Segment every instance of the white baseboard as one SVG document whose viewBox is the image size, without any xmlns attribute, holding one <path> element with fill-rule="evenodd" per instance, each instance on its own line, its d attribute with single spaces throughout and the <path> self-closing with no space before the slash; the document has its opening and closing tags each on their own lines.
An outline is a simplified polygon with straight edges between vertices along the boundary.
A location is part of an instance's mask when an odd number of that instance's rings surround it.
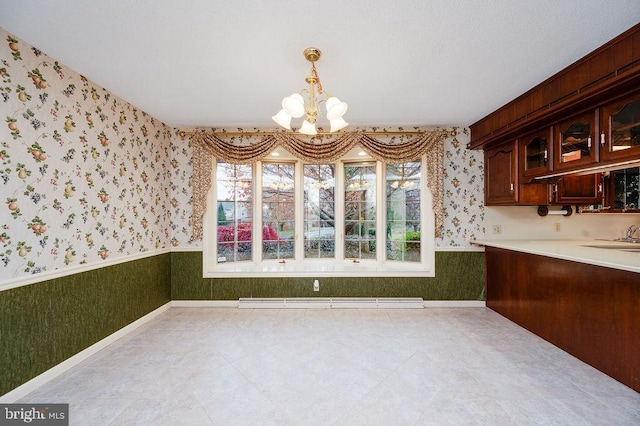
<svg viewBox="0 0 640 426">
<path fill-rule="evenodd" d="M 171 302 L 169 302 L 137 320 L 69 358 L 37 376 L 20 386 L 5 394 L 0 397 L 0 403 L 12 403 L 22 398 L 31 392 L 87 359 L 102 349 L 126 335 L 167 310 L 171 307 Z"/>
<path fill-rule="evenodd" d="M 243 298 L 239 299 L 238 308 L 259 309 L 287 309 L 291 308 L 296 309 L 409 309 L 424 308 L 423 298 L 375 298 L 371 297 L 359 298 L 312 298 Z"/>
<path fill-rule="evenodd" d="M 239 300 L 174 300 L 170 303 L 172 307 L 193 307 L 197 308 L 201 307 L 216 308 L 238 308 Z"/>
<path fill-rule="evenodd" d="M 172 307 L 197 307 L 220 308 L 238 308 L 239 302 L 238 300 L 174 300 L 170 303 Z M 486 301 L 464 300 L 428 300 L 424 302 L 424 308 L 437 308 L 486 307 Z"/>
</svg>

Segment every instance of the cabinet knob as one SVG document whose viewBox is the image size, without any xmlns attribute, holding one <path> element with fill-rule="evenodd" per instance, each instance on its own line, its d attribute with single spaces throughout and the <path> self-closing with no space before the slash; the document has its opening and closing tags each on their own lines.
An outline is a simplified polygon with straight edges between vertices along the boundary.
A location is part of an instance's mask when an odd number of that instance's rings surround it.
<svg viewBox="0 0 640 426">
<path fill-rule="evenodd" d="M 604 146 L 606 142 L 605 143 L 605 139 L 606 137 L 604 132 L 602 132 L 600 136 L 600 142 L 602 146 Z"/>
<path fill-rule="evenodd" d="M 514 190 L 514 185 L 512 182 L 510 185 L 510 191 L 513 192 Z"/>
<path fill-rule="evenodd" d="M 588 143 L 588 148 L 591 148 L 592 146 L 592 140 L 591 136 L 589 136 L 587 141 Z"/>
</svg>

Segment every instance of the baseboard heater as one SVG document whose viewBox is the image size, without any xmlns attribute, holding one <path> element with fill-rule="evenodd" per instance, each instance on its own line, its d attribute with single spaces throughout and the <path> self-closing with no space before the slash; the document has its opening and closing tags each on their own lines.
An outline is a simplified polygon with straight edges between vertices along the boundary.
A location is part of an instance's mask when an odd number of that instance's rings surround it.
<svg viewBox="0 0 640 426">
<path fill-rule="evenodd" d="M 240 298 L 238 308 L 263 309 L 278 309 L 287 308 L 298 309 L 321 308 L 327 309 L 346 308 L 366 308 L 375 309 L 377 308 L 388 309 L 411 308 L 409 309 L 424 308 L 424 302 L 422 298 Z"/>
</svg>

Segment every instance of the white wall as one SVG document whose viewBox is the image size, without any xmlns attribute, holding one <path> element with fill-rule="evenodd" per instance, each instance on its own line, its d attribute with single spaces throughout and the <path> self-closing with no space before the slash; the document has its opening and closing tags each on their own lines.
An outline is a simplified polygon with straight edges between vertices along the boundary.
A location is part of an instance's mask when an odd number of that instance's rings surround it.
<svg viewBox="0 0 640 426">
<path fill-rule="evenodd" d="M 543 217 L 537 215 L 537 206 L 506 206 L 504 207 L 485 207 L 484 225 L 486 239 L 612 239 L 624 236 L 626 229 L 633 224 L 640 225 L 640 214 L 588 213 L 577 214 L 574 206 L 572 215 L 567 217 L 556 215 L 550 215 Z M 499 225 L 501 229 L 501 234 L 493 234 L 493 225 Z M 559 210 L 561 206 L 551 206 L 549 210 Z M 560 231 L 556 232 L 556 223 L 560 224 Z"/>
</svg>

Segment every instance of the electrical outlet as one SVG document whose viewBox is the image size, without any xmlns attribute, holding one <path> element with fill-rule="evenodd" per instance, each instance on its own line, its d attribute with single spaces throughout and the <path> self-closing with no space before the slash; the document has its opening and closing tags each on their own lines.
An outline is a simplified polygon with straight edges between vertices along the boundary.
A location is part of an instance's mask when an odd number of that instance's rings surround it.
<svg viewBox="0 0 640 426">
<path fill-rule="evenodd" d="M 501 225 L 493 225 L 492 228 L 492 234 L 501 234 Z"/>
<path fill-rule="evenodd" d="M 320 285 L 318 280 L 314 280 L 313 286 L 313 290 L 316 292 L 319 291 Z"/>
<path fill-rule="evenodd" d="M 557 222 L 554 224 L 554 228 L 555 232 L 560 232 L 561 230 L 561 224 Z"/>
</svg>

